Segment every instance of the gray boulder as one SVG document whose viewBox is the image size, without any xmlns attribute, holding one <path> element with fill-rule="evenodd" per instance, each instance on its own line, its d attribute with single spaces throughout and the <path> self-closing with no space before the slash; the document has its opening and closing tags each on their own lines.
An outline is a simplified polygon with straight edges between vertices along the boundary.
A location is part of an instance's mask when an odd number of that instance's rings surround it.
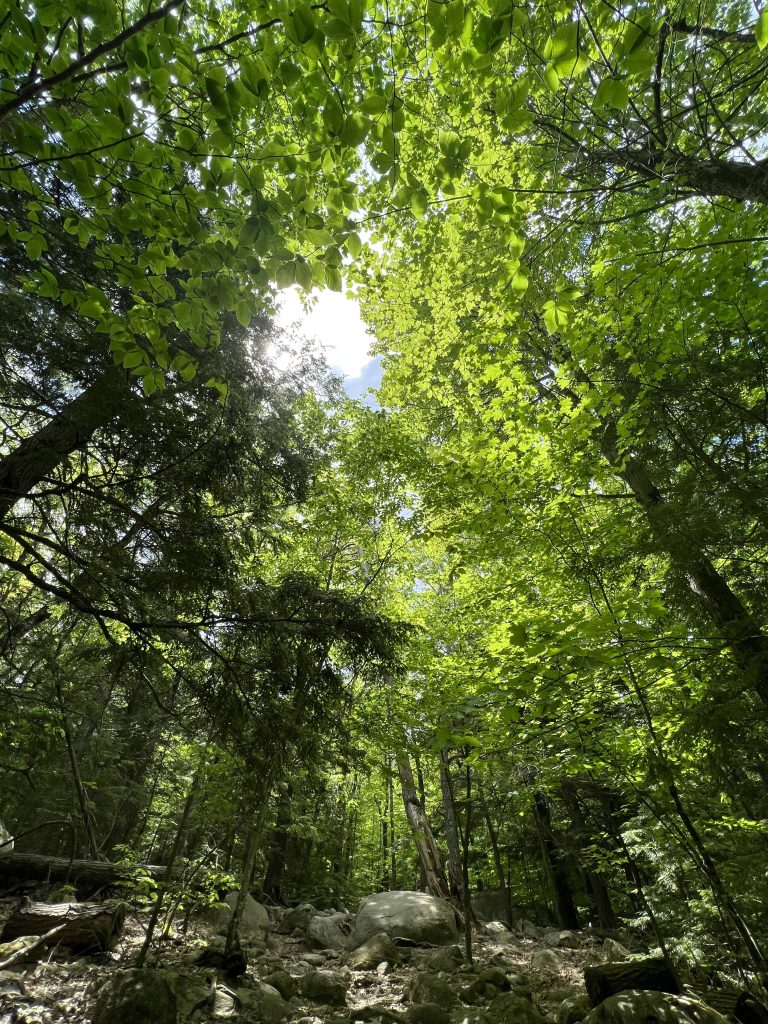
<svg viewBox="0 0 768 1024">
<path fill-rule="evenodd" d="M 311 1002 L 332 1006 L 344 1006 L 346 1002 L 347 985 L 343 977 L 339 972 L 331 971 L 310 971 L 299 980 L 299 992 Z"/>
<path fill-rule="evenodd" d="M 279 925 L 278 930 L 281 934 L 289 934 L 297 929 L 304 933 L 311 919 L 317 915 L 317 908 L 311 904 L 307 903 L 303 903 L 285 912 Z"/>
<path fill-rule="evenodd" d="M 163 972 L 132 968 L 116 971 L 102 987 L 97 998 L 92 1020 L 94 1024 L 160 1024 L 177 1024 L 177 1000 L 174 992 Z"/>
<path fill-rule="evenodd" d="M 408 987 L 408 996 L 413 1003 L 424 1003 L 437 1005 L 447 1010 L 453 1007 L 457 1001 L 457 996 L 447 980 L 440 975 L 427 972 L 419 972 L 412 980 Z"/>
<path fill-rule="evenodd" d="M 306 939 L 308 944 L 316 949 L 329 949 L 344 950 L 347 946 L 348 937 L 352 929 L 350 915 L 336 913 L 329 915 L 319 915 L 311 918 L 306 929 Z"/>
<path fill-rule="evenodd" d="M 458 945 L 437 948 L 428 958 L 427 963 L 430 970 L 437 972 L 443 971 L 448 972 L 454 972 L 464 961 L 464 954 Z"/>
<path fill-rule="evenodd" d="M 557 1024 L 579 1024 L 590 1012 L 592 1008 L 589 997 L 585 994 L 571 996 L 563 1000 L 557 1012 Z"/>
<path fill-rule="evenodd" d="M 583 1019 L 583 1024 L 726 1024 L 726 1018 L 712 1008 L 700 1001 L 687 996 L 647 990 L 628 990 L 610 997 L 602 1002 Z"/>
<path fill-rule="evenodd" d="M 531 967 L 533 970 L 546 973 L 559 973 L 562 969 L 562 963 L 552 949 L 542 949 L 535 954 L 532 960 Z"/>
<path fill-rule="evenodd" d="M 353 970 L 373 970 L 380 964 L 385 962 L 392 965 L 399 963 L 400 958 L 398 950 L 392 940 L 384 931 L 373 936 L 356 949 L 347 955 L 346 960 L 347 965 Z"/>
<path fill-rule="evenodd" d="M 270 927 L 270 919 L 266 908 L 247 894 L 241 924 L 241 934 L 244 938 L 249 935 L 255 935 L 263 938 Z M 223 904 L 213 909 L 212 924 L 217 934 L 226 934 L 238 894 L 234 891 L 229 893 L 224 897 Z"/>
<path fill-rule="evenodd" d="M 560 948 L 577 949 L 581 946 L 578 937 L 574 932 L 567 930 L 562 930 L 554 929 L 544 933 L 542 940 L 545 945 L 554 948 Z"/>
<path fill-rule="evenodd" d="M 631 956 L 629 950 L 614 938 L 608 936 L 605 940 L 601 948 L 602 958 L 607 962 L 621 962 L 628 961 Z"/>
<path fill-rule="evenodd" d="M 238 1002 L 241 1008 L 243 1017 L 251 1024 L 278 1024 L 290 1014 L 292 1008 L 282 997 L 277 989 L 266 983 L 260 983 L 254 988 L 239 988 L 236 993 Z"/>
<path fill-rule="evenodd" d="M 372 936 L 380 932 L 385 932 L 392 938 L 404 938 L 418 944 L 445 945 L 456 944 L 457 932 L 454 909 L 445 901 L 425 893 L 410 891 L 393 891 L 373 894 L 362 901 L 359 907 L 355 924 L 350 940 L 350 948 L 355 949 Z"/>
<path fill-rule="evenodd" d="M 215 989 L 209 982 L 205 976 L 181 973 L 170 970 L 160 972 L 166 979 L 176 997 L 177 1013 L 180 1020 L 198 1019 L 198 1017 L 214 1007 Z"/>
</svg>

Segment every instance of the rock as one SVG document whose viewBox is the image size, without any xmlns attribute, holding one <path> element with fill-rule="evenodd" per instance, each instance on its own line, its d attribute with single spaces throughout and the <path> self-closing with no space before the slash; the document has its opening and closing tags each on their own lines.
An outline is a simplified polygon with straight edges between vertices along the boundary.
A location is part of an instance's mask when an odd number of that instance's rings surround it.
<svg viewBox="0 0 768 1024">
<path fill-rule="evenodd" d="M 215 999 L 215 988 L 203 977 L 196 975 L 189 975 L 170 970 L 165 970 L 160 973 L 164 976 L 175 996 L 177 1007 L 177 1013 L 180 1020 L 197 1019 L 195 1015 L 201 1015 L 213 1008 Z"/>
<path fill-rule="evenodd" d="M 350 915 L 335 913 L 330 915 L 314 916 L 308 923 L 306 930 L 307 943 L 316 949 L 331 949 L 344 950 L 347 946 L 348 937 L 351 931 Z"/>
<path fill-rule="evenodd" d="M 305 903 L 293 908 L 289 909 L 283 916 L 278 929 L 281 934 L 290 934 L 297 930 L 301 933 L 305 931 L 311 919 L 317 915 L 317 909 L 313 904 Z"/>
<path fill-rule="evenodd" d="M 602 945 L 601 950 L 602 957 L 605 962 L 621 962 L 628 961 L 631 955 L 628 949 L 615 939 L 610 937 L 605 939 Z"/>
<path fill-rule="evenodd" d="M 498 994 L 498 989 L 494 985 L 481 980 L 480 978 L 475 978 L 472 982 L 460 989 L 459 994 L 462 1002 L 472 1005 L 478 1005 L 489 1002 Z"/>
<path fill-rule="evenodd" d="M 580 942 L 578 937 L 573 931 L 553 929 L 546 932 L 542 937 L 544 944 L 553 948 L 563 948 L 576 949 L 580 948 Z"/>
<path fill-rule="evenodd" d="M 511 987 L 509 978 L 506 972 L 501 968 L 497 966 L 491 966 L 482 970 L 478 976 L 478 980 L 493 985 L 501 991 L 508 991 Z"/>
<path fill-rule="evenodd" d="M 498 921 L 503 923 L 511 929 L 513 923 L 507 898 L 507 893 L 503 890 L 486 890 L 472 895 L 471 900 L 472 910 L 477 921 L 482 924 L 492 921 Z"/>
<path fill-rule="evenodd" d="M 266 983 L 259 983 L 256 988 L 241 988 L 237 990 L 237 998 L 243 1012 L 244 1020 L 256 1024 L 277 1024 L 290 1014 L 291 1008 L 288 1003 L 284 1000 L 277 989 Z"/>
<path fill-rule="evenodd" d="M 445 901 L 425 893 L 406 891 L 393 891 L 373 894 L 362 901 L 359 907 L 355 924 L 349 943 L 351 949 L 357 948 L 373 935 L 383 931 L 393 939 L 404 938 L 418 944 L 443 945 L 455 944 L 457 936 L 456 920 L 453 908 Z"/>
<path fill-rule="evenodd" d="M 415 1003 L 408 1007 L 405 1013 L 405 1020 L 410 1024 L 449 1024 L 449 1016 L 445 1008 L 435 1003 L 424 1002 L 420 1003 Z"/>
<path fill-rule="evenodd" d="M 116 971 L 100 989 L 92 1018 L 93 1024 L 167 1024 L 177 1024 L 177 1004 L 176 997 L 163 972 L 133 968 Z"/>
<path fill-rule="evenodd" d="M 492 937 L 494 942 L 508 942 L 512 940 L 513 936 L 512 932 L 500 921 L 493 920 L 486 923 L 482 926 L 482 931 Z"/>
<path fill-rule="evenodd" d="M 685 996 L 650 990 L 633 989 L 609 997 L 602 1002 L 583 1019 L 584 1024 L 726 1024 L 727 1019 L 715 1010 L 698 1000 Z"/>
<path fill-rule="evenodd" d="M 514 991 L 498 995 L 491 1003 L 487 1011 L 494 1024 L 543 1024 L 543 1017 L 530 1000 Z"/>
<path fill-rule="evenodd" d="M 550 949 L 543 949 L 535 954 L 531 964 L 531 968 L 538 971 L 552 973 L 559 973 L 562 968 L 562 963 L 555 953 Z"/>
<path fill-rule="evenodd" d="M 453 1007 L 457 1000 L 457 996 L 445 978 L 438 974 L 426 972 L 421 972 L 414 976 L 408 987 L 408 996 L 413 1003 L 422 1003 L 435 1004 L 447 1010 Z"/>
<path fill-rule="evenodd" d="M 521 919 L 516 923 L 515 930 L 525 938 L 538 939 L 542 936 L 542 930 L 532 922 L 526 919 Z"/>
<path fill-rule="evenodd" d="M 292 998 L 296 991 L 296 980 L 287 972 L 283 970 L 277 970 L 267 976 L 263 979 L 265 984 L 277 990 L 283 999 L 288 1000 Z"/>
<path fill-rule="evenodd" d="M 248 934 L 264 937 L 270 926 L 270 919 L 266 908 L 247 894 L 241 924 L 241 934 L 244 938 Z M 222 904 L 214 908 L 209 917 L 216 933 L 220 935 L 226 934 L 232 913 L 237 901 L 238 893 L 233 890 L 225 896 Z"/>
<path fill-rule="evenodd" d="M 355 950 L 347 955 L 346 962 L 349 967 L 354 970 L 373 970 L 383 963 L 394 964 L 399 963 L 400 957 L 397 948 L 390 937 L 384 932 L 380 932 L 370 938 Z"/>
<path fill-rule="evenodd" d="M 247 966 L 247 961 L 245 955 L 241 949 L 237 948 L 229 952 L 225 952 L 225 938 L 217 935 L 208 945 L 194 960 L 195 965 L 217 969 L 232 977 L 238 977 L 245 973 Z"/>
<path fill-rule="evenodd" d="M 341 973 L 333 971 L 310 971 L 299 980 L 299 992 L 308 999 L 313 1002 L 331 1006 L 345 1006 L 347 987 Z"/>
<path fill-rule="evenodd" d="M 577 1024 L 582 1021 L 591 1012 L 591 1003 L 587 994 L 581 994 L 564 999 L 559 1008 L 557 1014 L 557 1024 Z"/>
<path fill-rule="evenodd" d="M 449 972 L 455 971 L 464 961 L 464 953 L 458 945 L 446 947 L 442 947 L 431 953 L 427 961 L 429 969 L 436 972 L 444 971 Z"/>
<path fill-rule="evenodd" d="M 490 1019 L 486 1011 L 459 1007 L 452 1012 L 450 1020 L 450 1024 L 490 1024 Z"/>
<path fill-rule="evenodd" d="M 401 1015 L 393 1011 L 385 1006 L 373 1004 L 357 1008 L 350 1011 L 348 1018 L 350 1022 L 361 1021 L 370 1021 L 383 1019 L 389 1021 L 397 1022 L 401 1020 Z"/>
<path fill-rule="evenodd" d="M 20 974 L 9 971 L 0 971 L 0 995 L 19 994 L 24 996 L 25 990 L 24 977 Z"/>
<path fill-rule="evenodd" d="M 326 959 L 325 955 L 318 953 L 305 953 L 300 957 L 300 961 L 314 967 L 320 967 L 325 963 Z"/>
</svg>

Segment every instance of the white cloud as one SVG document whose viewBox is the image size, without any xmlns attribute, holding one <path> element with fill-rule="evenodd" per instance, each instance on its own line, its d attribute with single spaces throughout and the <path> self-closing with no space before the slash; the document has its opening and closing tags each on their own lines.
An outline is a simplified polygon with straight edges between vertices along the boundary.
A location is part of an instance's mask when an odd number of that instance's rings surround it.
<svg viewBox="0 0 768 1024">
<path fill-rule="evenodd" d="M 344 294 L 327 290 L 312 292 L 312 307 L 305 313 L 301 297 L 305 294 L 295 287 L 280 292 L 281 303 L 278 313 L 278 323 L 285 328 L 298 322 L 303 333 L 318 340 L 325 349 L 328 360 L 332 368 L 346 377 L 358 378 L 371 359 L 370 348 L 373 339 L 361 318 L 357 301 L 347 298 Z"/>
</svg>

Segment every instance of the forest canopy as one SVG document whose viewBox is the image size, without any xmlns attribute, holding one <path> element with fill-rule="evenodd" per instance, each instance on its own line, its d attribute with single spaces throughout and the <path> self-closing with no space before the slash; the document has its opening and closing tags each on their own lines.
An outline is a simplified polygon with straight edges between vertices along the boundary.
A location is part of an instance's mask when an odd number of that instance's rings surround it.
<svg viewBox="0 0 768 1024">
<path fill-rule="evenodd" d="M 6 0 L 0 9 L 0 786 L 0 875 L 10 875 L 12 853 L 167 868 L 166 882 L 136 880 L 131 897 L 152 908 L 141 963 L 176 916 L 211 903 L 229 887 L 241 892 L 226 945 L 231 952 L 248 891 L 281 905 L 323 895 L 350 902 L 374 891 L 422 888 L 453 903 L 471 933 L 473 893 L 500 891 L 507 914 L 570 929 L 632 927 L 652 952 L 765 978 L 768 826 L 768 517 L 766 280 L 768 276 L 768 12 L 750 3 L 467 0 L 217 0 Z M 359 301 L 384 377 L 370 402 L 350 401 L 312 343 L 275 325 L 281 289 L 344 291 Z"/>
</svg>

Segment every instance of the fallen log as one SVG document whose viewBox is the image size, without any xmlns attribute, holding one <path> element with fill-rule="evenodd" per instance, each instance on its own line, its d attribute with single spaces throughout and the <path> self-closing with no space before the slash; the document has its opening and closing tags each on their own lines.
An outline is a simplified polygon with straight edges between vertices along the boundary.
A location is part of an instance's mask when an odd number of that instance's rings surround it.
<svg viewBox="0 0 768 1024">
<path fill-rule="evenodd" d="M 690 988 L 685 990 L 732 1021 L 742 1024 L 768 1024 L 768 1008 L 749 992 L 738 992 L 722 989 L 705 988 L 701 989 Z"/>
<path fill-rule="evenodd" d="M 52 904 L 24 901 L 6 921 L 0 937 L 0 942 L 10 942 L 22 936 L 45 936 L 51 944 L 64 945 L 76 951 L 105 951 L 113 949 L 122 931 L 125 918 L 125 906 L 114 903 L 74 903 Z"/>
<path fill-rule="evenodd" d="M 138 871 L 149 874 L 154 879 L 163 879 L 167 871 L 164 865 L 119 865 L 108 862 L 47 856 L 29 853 L 7 852 L 0 850 L 0 878 L 13 879 L 32 879 L 68 882 L 75 886 L 89 886 L 95 888 L 108 887 L 129 880 L 134 872 Z"/>
<path fill-rule="evenodd" d="M 593 1008 L 611 996 L 629 989 L 643 989 L 680 994 L 681 988 L 671 969 L 663 959 L 648 959 L 640 961 L 611 963 L 585 968 L 584 975 L 586 989 Z"/>
</svg>

